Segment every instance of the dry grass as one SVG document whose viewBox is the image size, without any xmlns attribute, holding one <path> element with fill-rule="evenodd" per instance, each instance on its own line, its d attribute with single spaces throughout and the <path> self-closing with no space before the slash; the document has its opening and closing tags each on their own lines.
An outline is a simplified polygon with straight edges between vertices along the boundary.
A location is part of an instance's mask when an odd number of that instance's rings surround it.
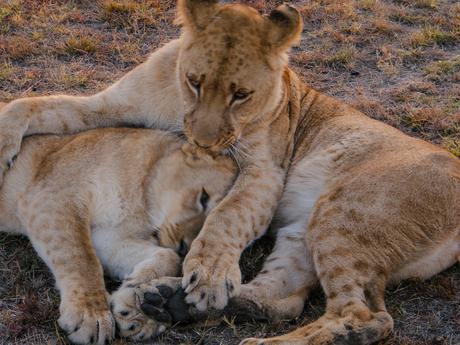
<svg viewBox="0 0 460 345">
<path fill-rule="evenodd" d="M 339 1 L 327 0 L 297 1 L 305 20 L 305 29 L 301 46 L 295 49 L 291 59 L 292 65 L 307 82 L 327 93 L 346 100 L 369 115 L 399 128 L 408 133 L 441 145 L 458 155 L 456 148 L 460 140 L 460 73 L 459 68 L 460 46 L 460 4 L 452 0 L 397 0 L 393 1 L 371 0 Z"/>
<path fill-rule="evenodd" d="M 415 47 L 427 46 L 435 44 L 441 46 L 452 45 L 458 42 L 460 38 L 460 29 L 456 29 L 456 31 L 445 31 L 437 27 L 431 26 L 427 26 L 412 34 L 410 38 L 411 40 L 411 44 Z"/>
<path fill-rule="evenodd" d="M 8 55 L 11 59 L 18 60 L 22 60 L 33 55 L 39 51 L 36 46 L 31 40 L 24 37 L 18 36 L 12 36 L 8 37 L 1 42 L 0 43 L 0 50 L 1 54 Z"/>
<path fill-rule="evenodd" d="M 62 47 L 62 51 L 70 55 L 88 54 L 95 53 L 97 49 L 97 45 L 95 40 L 89 37 L 81 36 L 70 36 L 64 43 Z"/>
<path fill-rule="evenodd" d="M 299 0 L 290 2 L 299 7 L 305 18 L 305 29 L 301 45 L 292 51 L 291 64 L 306 82 L 327 93 L 353 104 L 370 116 L 399 128 L 407 133 L 443 146 L 460 158 L 460 4 L 455 0 Z M 179 31 L 173 24 L 175 0 L 122 0 L 0 0 L 0 102 L 20 97 L 55 93 L 88 94 L 103 88 L 144 60 L 151 51 L 177 35 Z M 28 241 L 0 234 L 0 344 L 67 344 L 57 327 L 58 297 L 53 287 L 53 279 L 44 265 L 35 255 Z M 460 269 L 459 264 L 428 282 L 408 282 L 392 288 L 387 293 L 388 308 L 395 317 L 395 334 L 379 345 L 444 345 L 460 344 Z M 297 320 L 274 325 L 255 323 L 234 326 L 232 320 L 210 327 L 173 328 L 157 341 L 162 344 L 234 344 L 245 336 L 281 334 L 317 317 L 324 311 L 324 298 L 319 290 L 306 304 L 305 313 Z M 270 249 L 272 242 L 265 240 L 248 250 L 242 261 L 242 268 L 247 280 L 259 269 L 264 256 Z M 265 13 L 282 1 L 242 0 Z"/>
</svg>

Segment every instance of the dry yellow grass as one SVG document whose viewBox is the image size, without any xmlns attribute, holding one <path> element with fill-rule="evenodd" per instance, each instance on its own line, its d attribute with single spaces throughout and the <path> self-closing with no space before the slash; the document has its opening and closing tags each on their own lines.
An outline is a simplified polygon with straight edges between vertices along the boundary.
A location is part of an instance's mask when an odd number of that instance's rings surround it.
<svg viewBox="0 0 460 345">
<path fill-rule="evenodd" d="M 62 51 L 68 54 L 73 55 L 84 54 L 88 54 L 96 52 L 97 48 L 97 44 L 96 44 L 95 40 L 89 37 L 81 36 L 70 36 L 64 43 L 62 47 Z"/>
</svg>

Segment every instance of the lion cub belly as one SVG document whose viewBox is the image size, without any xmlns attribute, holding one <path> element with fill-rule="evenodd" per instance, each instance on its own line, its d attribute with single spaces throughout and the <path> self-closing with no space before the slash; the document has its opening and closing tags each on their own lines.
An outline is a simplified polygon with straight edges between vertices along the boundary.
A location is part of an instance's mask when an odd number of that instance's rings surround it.
<svg viewBox="0 0 460 345">
<path fill-rule="evenodd" d="M 450 237 L 427 253 L 423 257 L 416 261 L 410 263 L 391 276 L 391 283 L 397 283 L 402 280 L 412 278 L 427 279 L 440 272 L 441 272 L 454 264 L 460 256 L 460 228 L 454 236 Z"/>
</svg>

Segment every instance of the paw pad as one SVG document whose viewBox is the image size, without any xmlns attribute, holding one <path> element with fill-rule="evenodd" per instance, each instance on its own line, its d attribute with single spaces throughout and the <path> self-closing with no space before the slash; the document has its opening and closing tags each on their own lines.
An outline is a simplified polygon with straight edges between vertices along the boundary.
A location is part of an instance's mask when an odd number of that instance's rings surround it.
<svg viewBox="0 0 460 345">
<path fill-rule="evenodd" d="M 163 285 L 157 286 L 158 293 L 146 292 L 144 295 L 144 303 L 141 305 L 141 309 L 147 316 L 151 317 L 157 321 L 163 323 L 187 323 L 191 322 L 191 318 L 189 314 L 189 306 L 185 301 L 185 292 L 182 288 L 178 288 L 175 292 L 171 287 Z"/>
<path fill-rule="evenodd" d="M 163 305 L 164 303 L 163 298 L 159 295 L 155 293 L 147 292 L 144 295 L 144 299 L 146 302 L 147 303 L 152 305 L 156 307 L 159 307 Z"/>
<path fill-rule="evenodd" d="M 165 285 L 161 285 L 157 287 L 160 294 L 162 297 L 167 299 L 171 297 L 174 293 L 174 292 L 172 288 Z"/>
</svg>

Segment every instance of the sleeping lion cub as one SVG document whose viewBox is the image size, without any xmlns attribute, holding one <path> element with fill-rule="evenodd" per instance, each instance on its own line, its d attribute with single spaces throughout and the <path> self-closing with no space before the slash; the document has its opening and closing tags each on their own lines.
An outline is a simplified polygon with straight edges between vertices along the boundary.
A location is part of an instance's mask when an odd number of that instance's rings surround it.
<svg viewBox="0 0 460 345">
<path fill-rule="evenodd" d="M 53 272 L 61 297 L 59 325 L 69 334 L 70 341 L 77 343 L 103 344 L 113 338 L 115 329 L 113 315 L 117 322 L 122 336 L 131 336 L 138 339 L 145 339 L 163 331 L 164 327 L 146 319 L 139 323 L 141 315 L 132 315 L 123 307 L 132 284 L 137 284 L 167 275 L 171 277 L 180 273 L 180 254 L 185 255 L 186 249 L 197 234 L 210 210 L 222 199 L 233 180 L 236 170 L 231 160 L 224 157 L 213 158 L 205 154 L 181 146 L 182 142 L 174 135 L 157 130 L 127 129 L 100 129 L 73 136 L 47 136 L 28 138 L 11 170 L 6 175 L 0 194 L 0 226 L 3 231 L 27 235 L 40 256 Z M 112 313 L 110 310 L 103 277 L 103 268 L 110 276 L 127 280 L 112 298 Z"/>
</svg>

